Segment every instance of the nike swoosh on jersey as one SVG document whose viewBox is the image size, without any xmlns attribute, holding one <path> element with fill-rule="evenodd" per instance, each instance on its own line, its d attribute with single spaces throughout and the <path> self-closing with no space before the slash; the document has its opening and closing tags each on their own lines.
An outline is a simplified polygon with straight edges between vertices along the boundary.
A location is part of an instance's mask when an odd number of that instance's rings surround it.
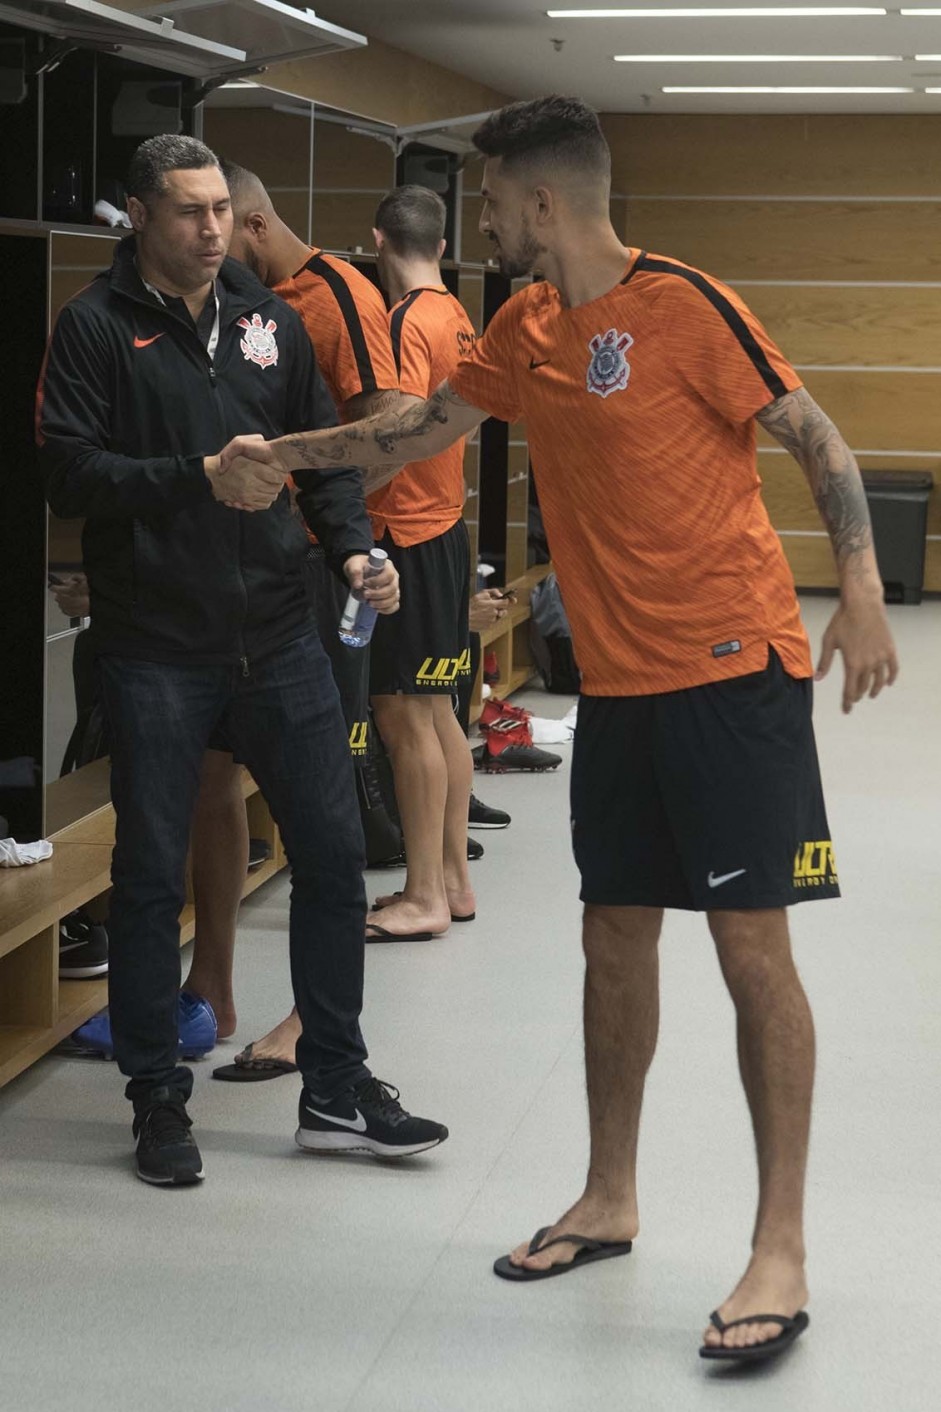
<svg viewBox="0 0 941 1412">
<path fill-rule="evenodd" d="M 164 335 L 162 332 L 146 339 L 142 339 L 137 336 L 134 337 L 133 346 L 137 349 L 145 348 Z"/>
<path fill-rule="evenodd" d="M 707 879 L 708 887 L 714 888 L 744 874 L 747 870 L 743 868 L 718 876 L 714 875 L 712 871 L 709 872 Z"/>
<path fill-rule="evenodd" d="M 534 360 L 531 356 L 528 369 L 533 370 L 546 365 L 552 361 L 548 359 L 539 361 Z"/>
<path fill-rule="evenodd" d="M 355 1119 L 346 1119 L 324 1113 L 305 1105 L 307 1111 L 321 1120 L 342 1126 L 361 1133 L 366 1131 L 367 1124 L 365 1119 L 357 1108 Z"/>
</svg>

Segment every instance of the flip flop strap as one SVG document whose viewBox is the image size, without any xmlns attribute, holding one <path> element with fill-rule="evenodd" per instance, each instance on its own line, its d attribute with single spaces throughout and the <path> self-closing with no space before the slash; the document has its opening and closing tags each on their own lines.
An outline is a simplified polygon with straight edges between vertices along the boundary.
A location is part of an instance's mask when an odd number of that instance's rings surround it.
<svg viewBox="0 0 941 1412">
<path fill-rule="evenodd" d="M 777 1323 L 781 1325 L 783 1331 L 795 1325 L 795 1318 L 778 1314 L 755 1314 L 727 1322 L 722 1319 L 717 1310 L 710 1315 L 710 1320 L 716 1329 L 722 1333 L 728 1330 L 742 1325 L 764 1323 Z"/>
<path fill-rule="evenodd" d="M 530 1255 L 539 1253 L 561 1243 L 570 1243 L 577 1244 L 590 1251 L 596 1251 L 602 1249 L 608 1243 L 576 1234 L 563 1234 L 541 1244 L 541 1240 L 549 1228 L 543 1228 L 533 1237 L 528 1251 Z"/>
</svg>

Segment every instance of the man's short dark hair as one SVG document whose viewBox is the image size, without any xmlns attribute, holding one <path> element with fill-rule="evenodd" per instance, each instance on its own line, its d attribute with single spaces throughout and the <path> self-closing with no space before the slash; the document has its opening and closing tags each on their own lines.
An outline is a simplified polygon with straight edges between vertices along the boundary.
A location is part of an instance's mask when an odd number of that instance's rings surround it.
<svg viewBox="0 0 941 1412">
<path fill-rule="evenodd" d="M 474 133 L 472 139 L 475 146 L 485 157 L 502 158 L 502 170 L 511 173 L 525 167 L 562 166 L 596 178 L 608 179 L 610 175 L 610 152 L 596 113 L 578 98 L 554 95 L 542 98 L 513 103 L 493 113 Z"/>
<path fill-rule="evenodd" d="M 261 183 L 254 173 L 224 156 L 220 156 L 219 161 L 220 168 L 229 188 L 234 207 L 237 203 L 236 199 L 241 192 L 249 187 Z"/>
<path fill-rule="evenodd" d="M 380 202 L 375 219 L 376 228 L 386 237 L 397 255 L 437 259 L 440 241 L 444 238 L 447 213 L 445 203 L 437 193 L 418 185 L 404 185 L 394 189 Z"/>
<path fill-rule="evenodd" d="M 146 204 L 148 198 L 163 195 L 166 190 L 166 173 L 175 170 L 194 170 L 219 165 L 217 157 L 209 147 L 193 137 L 170 134 L 162 134 L 145 140 L 136 150 L 131 160 L 126 182 L 127 195 L 138 199 Z"/>
</svg>

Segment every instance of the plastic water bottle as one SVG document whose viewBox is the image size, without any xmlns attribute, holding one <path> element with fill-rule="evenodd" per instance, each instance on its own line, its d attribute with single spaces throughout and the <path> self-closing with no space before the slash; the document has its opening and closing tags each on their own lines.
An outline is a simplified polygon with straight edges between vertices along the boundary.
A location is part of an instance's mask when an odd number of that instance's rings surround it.
<svg viewBox="0 0 941 1412">
<path fill-rule="evenodd" d="M 362 599 L 361 590 L 351 590 L 341 618 L 338 631 L 341 642 L 350 647 L 365 647 L 369 643 L 378 614 L 376 609 Z M 370 553 L 368 563 L 364 571 L 364 583 L 381 571 L 388 559 L 386 551 L 375 547 Z"/>
</svg>

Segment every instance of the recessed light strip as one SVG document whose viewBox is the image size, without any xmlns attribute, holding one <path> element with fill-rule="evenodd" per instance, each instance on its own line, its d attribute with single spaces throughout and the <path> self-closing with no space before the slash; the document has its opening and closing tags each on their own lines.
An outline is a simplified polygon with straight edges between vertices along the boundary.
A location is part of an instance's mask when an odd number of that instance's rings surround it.
<svg viewBox="0 0 941 1412">
<path fill-rule="evenodd" d="M 845 87 L 823 86 L 664 86 L 659 90 L 665 94 L 716 94 L 720 95 L 741 94 L 771 94 L 808 95 L 831 94 L 841 95 L 858 94 L 902 94 L 915 92 L 914 88 L 902 87 Z"/>
<path fill-rule="evenodd" d="M 613 56 L 615 62 L 630 63 L 659 63 L 663 64 L 682 63 L 846 63 L 904 62 L 904 56 L 896 55 L 816 55 L 812 54 L 796 55 L 765 54 L 751 55 L 738 54 L 728 55 L 697 54 L 628 54 Z M 927 59 L 932 56 L 920 56 Z"/>
<path fill-rule="evenodd" d="M 852 6 L 749 6 L 751 7 L 667 8 L 571 9 L 546 11 L 547 17 L 563 19 L 672 18 L 799 18 L 869 16 L 884 16 L 888 13 L 884 7 Z M 941 14 L 940 10 L 910 13 Z"/>
</svg>

